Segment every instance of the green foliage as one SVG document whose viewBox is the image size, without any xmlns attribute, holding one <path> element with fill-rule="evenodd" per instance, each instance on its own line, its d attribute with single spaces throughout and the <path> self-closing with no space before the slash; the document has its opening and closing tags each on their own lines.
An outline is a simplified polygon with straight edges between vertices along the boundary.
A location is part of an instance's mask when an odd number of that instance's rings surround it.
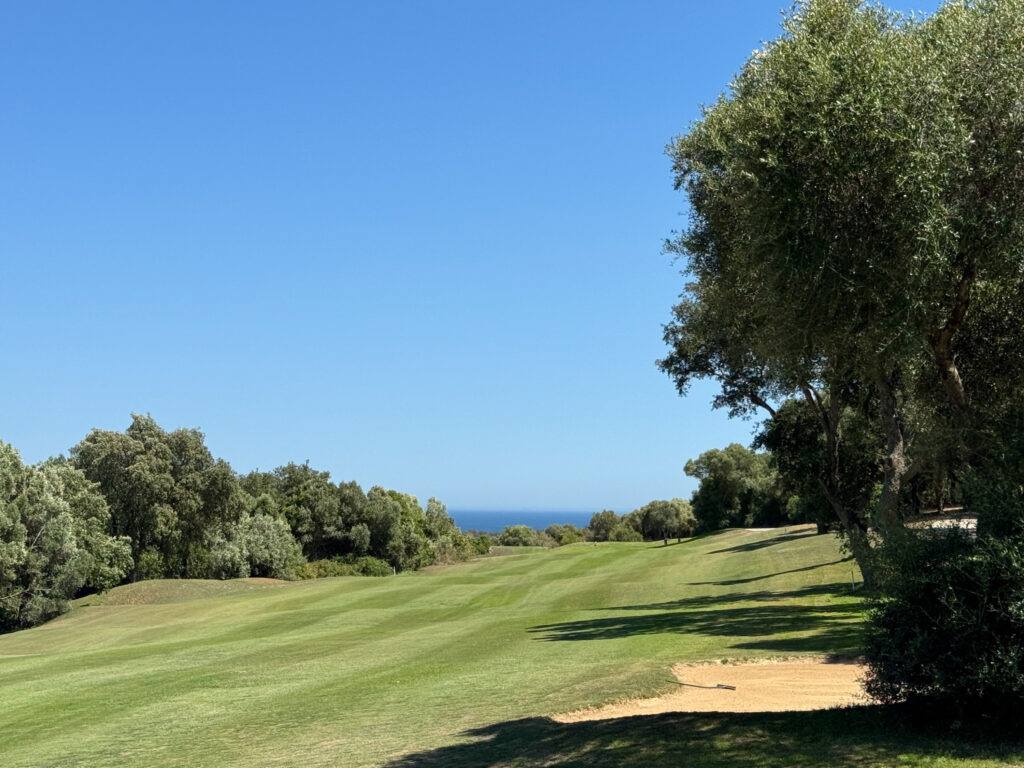
<svg viewBox="0 0 1024 768">
<path fill-rule="evenodd" d="M 199 430 L 162 430 L 151 417 L 135 415 L 124 433 L 94 430 L 72 449 L 70 462 L 57 458 L 37 467 L 24 467 L 14 449 L 0 443 L 0 630 L 32 625 L 67 609 L 68 601 L 78 590 L 109 589 L 126 579 L 202 578 L 229 579 L 253 576 L 282 579 L 348 574 L 381 575 L 466 559 L 485 541 L 472 543 L 456 526 L 443 503 L 431 497 L 425 513 L 413 496 L 375 486 L 367 496 L 355 482 L 333 484 L 328 473 L 292 462 L 272 472 L 253 472 L 240 479 L 226 462 L 212 457 Z M 552 546 L 550 538 L 536 531 L 537 540 Z"/>
<path fill-rule="evenodd" d="M 978 534 L 985 537 L 1014 537 L 1024 534 L 1024 403 L 1019 403 L 1002 418 L 998 429 L 989 432 L 984 459 L 970 468 L 963 479 L 964 495 L 968 507 L 977 517 Z"/>
<path fill-rule="evenodd" d="M 452 518 L 448 515 L 446 505 L 438 499 L 431 497 L 428 501 L 424 518 L 424 532 L 428 539 L 429 545 L 432 550 L 431 562 L 447 564 L 466 559 L 473 554 L 473 548 L 469 539 L 457 526 Z"/>
<path fill-rule="evenodd" d="M 887 567 L 885 595 L 877 598 L 870 619 L 865 653 L 871 670 L 867 690 L 882 701 L 923 700 L 970 718 L 1018 713 L 1024 705 L 1024 534 L 1024 439 L 1019 429 L 1022 419 L 1019 413 L 1007 423 L 1011 433 L 992 437 L 1000 453 L 994 454 L 965 481 L 970 507 L 978 516 L 976 532 L 957 529 L 919 532 L 885 548 L 883 561 Z"/>
<path fill-rule="evenodd" d="M 497 544 L 501 546 L 531 546 L 551 548 L 559 546 L 559 542 L 549 532 L 533 529 L 525 525 L 512 525 L 507 527 L 498 535 Z M 560 530 L 565 535 L 570 535 L 568 531 L 570 527 L 575 532 L 575 527 L 555 526 L 556 530 Z"/>
<path fill-rule="evenodd" d="M 470 539 L 470 550 L 472 554 L 481 555 L 486 555 L 492 547 L 499 545 L 496 538 L 486 533 L 482 533 L 474 536 Z"/>
<path fill-rule="evenodd" d="M 669 149 L 678 188 L 686 191 L 692 210 L 691 226 L 667 246 L 684 259 L 690 281 L 664 333 L 671 352 L 659 363 L 683 393 L 696 378 L 714 378 L 722 387 L 714 403 L 742 416 L 795 396 L 804 401 L 817 420 L 822 458 L 815 479 L 870 583 L 876 583 L 870 552 L 878 538 L 900 537 L 908 493 L 921 496 L 922 482 L 937 489 L 987 455 L 986 434 L 1022 396 L 1024 362 L 1019 343 L 1019 316 L 1024 307 L 1020 249 L 1024 236 L 1024 34 L 1024 0 L 986 0 L 944 3 L 931 17 L 907 18 L 871 4 L 841 0 L 799 1 L 784 21 L 784 34 L 753 54 L 725 93 Z M 869 482 L 860 459 L 874 460 L 878 482 Z M 850 411 L 872 422 L 870 429 L 851 428 Z M 706 506 L 694 499 L 698 518 L 713 517 Z M 873 446 L 856 444 L 871 435 Z"/>
<path fill-rule="evenodd" d="M 615 542 L 635 542 L 643 540 L 643 535 L 636 528 L 625 521 L 622 521 L 612 530 L 609 536 L 609 540 Z"/>
<path fill-rule="evenodd" d="M 424 532 L 431 539 L 436 540 L 443 536 L 451 536 L 459 532 L 454 520 L 448 515 L 446 505 L 438 499 L 432 497 L 428 500 L 423 523 Z"/>
<path fill-rule="evenodd" d="M 373 576 L 378 577 L 394 575 L 393 566 L 382 560 L 369 556 L 355 557 L 341 557 L 309 561 L 297 567 L 295 571 L 297 579 L 302 580 L 331 577 L 352 576 Z"/>
<path fill-rule="evenodd" d="M 554 524 L 545 529 L 545 534 L 555 541 L 560 546 L 562 546 L 587 540 L 586 539 L 586 529 L 582 530 L 571 524 Z"/>
<path fill-rule="evenodd" d="M 371 534 L 369 528 L 365 523 L 355 523 L 345 534 L 347 548 L 353 553 L 358 556 L 363 556 L 370 550 Z"/>
<path fill-rule="evenodd" d="M 1020 534 L 1002 539 L 986 538 L 979 540 L 955 530 L 908 541 L 890 553 L 885 597 L 878 599 L 871 614 L 865 650 L 870 673 L 866 686 L 869 693 L 884 702 L 926 700 L 962 717 L 1019 713 L 1024 705 L 1024 587 L 1024 537 Z"/>
<path fill-rule="evenodd" d="M 364 556 L 355 559 L 354 565 L 358 573 L 365 576 L 374 576 L 378 577 L 391 575 L 395 572 L 388 563 L 380 559 L 369 556 Z"/>
<path fill-rule="evenodd" d="M 71 598 L 82 589 L 104 590 L 116 585 L 132 565 L 129 542 L 123 538 L 110 537 L 106 531 L 109 513 L 104 499 L 82 473 L 61 461 L 51 461 L 37 467 L 26 467 L 13 447 L 0 442 L 0 632 L 33 626 L 68 610 Z"/>
<path fill-rule="evenodd" d="M 300 465 L 290 463 L 277 469 L 267 477 L 259 477 L 260 473 L 253 473 L 245 485 L 255 491 L 268 489 L 275 498 L 296 539 L 302 547 L 304 555 L 312 559 L 323 559 L 353 551 L 353 546 L 362 544 L 361 538 L 353 540 L 349 535 L 352 526 L 361 520 L 366 500 L 361 488 L 354 482 L 335 484 L 331 482 L 329 473 L 312 469 L 308 463 Z"/>
<path fill-rule="evenodd" d="M 702 119 L 670 146 L 679 188 L 686 188 L 694 209 L 693 227 L 671 246 L 687 256 L 698 285 L 690 287 L 691 302 L 677 318 L 696 332 L 694 312 L 713 321 L 735 355 L 723 350 L 716 360 L 735 372 L 743 368 L 738 339 L 781 388 L 812 381 L 823 359 L 836 368 L 864 371 L 863 380 L 871 381 L 876 370 L 929 349 L 929 338 L 949 320 L 961 279 L 1020 279 L 1015 267 L 1021 232 L 1022 116 L 1021 0 L 993 0 L 968 5 L 948 4 L 927 21 L 911 21 L 869 5 L 842 0 L 800 2 L 784 24 L 786 34 L 752 55 L 732 84 L 730 93 L 704 112 Z M 683 345 L 677 374 L 687 377 L 701 361 Z M 731 319 L 717 315 L 731 301 Z"/>
<path fill-rule="evenodd" d="M 71 450 L 72 464 L 98 485 L 110 508 L 111 534 L 130 538 L 135 566 L 133 578 L 206 576 L 209 569 L 208 539 L 241 520 L 243 509 L 236 476 L 225 462 L 214 459 L 205 446 L 202 434 L 196 430 L 179 429 L 167 434 L 148 416 L 133 415 L 133 422 L 124 433 L 95 430 Z"/>
<path fill-rule="evenodd" d="M 498 544 L 505 546 L 533 546 L 535 539 L 535 531 L 526 525 L 513 525 L 505 527 L 498 537 Z"/>
<path fill-rule="evenodd" d="M 642 539 L 658 539 L 679 538 L 692 535 L 697 525 L 690 503 L 682 499 L 652 501 L 632 514 L 632 520 L 639 524 L 639 531 Z M 629 539 L 612 539 L 616 540 L 631 540 Z"/>
<path fill-rule="evenodd" d="M 686 463 L 685 473 L 699 480 L 700 484 L 692 499 L 692 511 L 697 521 L 697 528 L 703 532 L 729 527 L 768 526 L 782 524 L 786 500 L 779 486 L 779 479 L 767 454 L 754 452 L 735 442 L 723 450 L 713 449 Z"/>
<path fill-rule="evenodd" d="M 613 510 L 604 510 L 591 516 L 588 526 L 594 541 L 605 541 L 609 540 L 611 532 L 615 529 L 619 522 L 619 517 Z"/>
<path fill-rule="evenodd" d="M 452 562 L 469 556 L 471 545 L 448 514 L 445 505 L 435 498 L 429 499 L 426 514 L 414 496 L 377 486 L 364 495 L 361 488 L 354 482 L 333 484 L 328 473 L 292 463 L 279 468 L 272 473 L 253 472 L 241 481 L 241 488 L 253 496 L 258 496 L 258 502 L 265 513 L 282 515 L 287 521 L 305 556 L 314 561 L 370 556 L 383 560 L 398 570 L 416 569 L 435 562 Z"/>
<path fill-rule="evenodd" d="M 284 521 L 264 514 L 257 514 L 244 518 L 239 526 L 238 540 L 246 562 L 248 576 L 287 579 L 293 578 L 294 570 L 304 561 L 299 544 L 292 536 L 288 526 Z"/>
<path fill-rule="evenodd" d="M 845 404 L 839 411 L 837 432 L 843 438 L 835 444 L 835 465 L 830 464 L 827 440 L 822 431 L 820 416 L 812 405 L 803 400 L 791 399 L 784 402 L 770 418 L 764 422 L 754 441 L 755 447 L 768 449 L 771 467 L 777 471 L 783 497 L 792 494 L 786 501 L 786 514 L 791 522 L 814 522 L 823 530 L 837 523 L 836 513 L 822 489 L 828 485 L 832 472 L 831 491 L 833 500 L 861 521 L 869 519 L 876 489 L 883 479 L 881 470 L 883 438 L 879 434 L 877 423 L 862 411 Z"/>
</svg>

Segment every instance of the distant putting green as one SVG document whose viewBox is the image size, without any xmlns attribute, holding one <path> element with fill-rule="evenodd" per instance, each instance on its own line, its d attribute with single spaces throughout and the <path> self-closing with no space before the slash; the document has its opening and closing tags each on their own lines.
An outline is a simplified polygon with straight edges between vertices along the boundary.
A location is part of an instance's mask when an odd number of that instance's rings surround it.
<svg viewBox="0 0 1024 768">
<path fill-rule="evenodd" d="M 0 764 L 6 766 L 207 766 L 678 765 L 681 734 L 671 720 L 620 724 L 552 724 L 544 716 L 629 696 L 657 694 L 671 685 L 670 665 L 689 660 L 856 652 L 862 619 L 855 567 L 840 552 L 835 539 L 801 528 L 762 532 L 730 531 L 677 544 L 580 544 L 550 551 L 535 551 L 380 579 L 354 577 L 303 582 L 151 582 L 84 600 L 68 615 L 39 628 L 0 637 Z M 981 751 L 960 757 L 930 743 L 874 743 L 856 753 L 841 739 L 824 754 L 792 745 L 792 731 L 817 739 L 832 713 L 794 713 L 784 742 L 772 736 L 771 721 L 689 715 L 684 748 L 708 765 L 812 764 L 831 755 L 843 766 L 903 755 L 910 765 L 999 765 L 1005 755 Z M 755 743 L 757 733 L 774 745 L 761 761 L 737 762 L 736 743 Z M 858 731 L 841 724 L 834 729 L 856 740 Z M 701 722 L 716 731 L 700 741 Z"/>
</svg>

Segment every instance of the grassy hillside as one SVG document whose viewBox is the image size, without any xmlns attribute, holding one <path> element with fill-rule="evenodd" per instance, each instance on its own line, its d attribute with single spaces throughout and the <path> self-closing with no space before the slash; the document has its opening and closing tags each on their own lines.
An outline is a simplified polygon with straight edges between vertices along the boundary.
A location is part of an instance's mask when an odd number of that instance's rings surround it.
<svg viewBox="0 0 1024 768">
<path fill-rule="evenodd" d="M 0 762 L 5 766 L 199 766 L 534 765 L 677 765 L 676 746 L 742 766 L 732 746 L 731 728 L 740 742 L 761 737 L 780 749 L 773 726 L 818 738 L 824 713 L 777 716 L 660 716 L 659 722 L 555 725 L 542 716 L 618 698 L 667 690 L 670 664 L 684 660 L 855 651 L 862 611 L 850 584 L 854 566 L 840 554 L 834 539 L 792 529 L 778 532 L 731 531 L 666 547 L 655 544 L 588 544 L 486 559 L 452 567 L 382 579 L 348 578 L 292 583 L 157 582 L 130 586 L 79 604 L 70 614 L 39 628 L 0 637 Z M 910 764 L 944 764 L 946 748 L 920 743 Z M 798 745 L 783 746 L 779 766 L 818 760 L 817 751 L 795 762 Z M 874 744 L 883 757 L 907 752 L 908 743 L 897 740 L 891 748 Z M 834 765 L 854 753 L 838 745 Z"/>
</svg>

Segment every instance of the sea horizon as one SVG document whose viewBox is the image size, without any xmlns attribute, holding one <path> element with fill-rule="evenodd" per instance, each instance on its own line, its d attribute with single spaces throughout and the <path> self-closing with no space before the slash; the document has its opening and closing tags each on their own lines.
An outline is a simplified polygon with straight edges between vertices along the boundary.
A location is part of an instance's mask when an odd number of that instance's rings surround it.
<svg viewBox="0 0 1024 768">
<path fill-rule="evenodd" d="M 511 525 L 526 525 L 531 528 L 542 530 L 551 525 L 558 524 L 562 525 L 571 524 L 579 528 L 586 527 L 595 511 L 493 510 L 449 510 L 449 513 L 460 529 L 465 531 L 472 530 L 491 533 L 496 533 Z"/>
</svg>

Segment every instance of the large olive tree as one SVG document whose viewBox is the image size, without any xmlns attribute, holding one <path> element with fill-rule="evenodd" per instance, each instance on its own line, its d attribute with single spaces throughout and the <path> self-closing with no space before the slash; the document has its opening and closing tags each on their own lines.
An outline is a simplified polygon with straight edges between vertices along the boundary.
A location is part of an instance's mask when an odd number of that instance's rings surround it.
<svg viewBox="0 0 1024 768">
<path fill-rule="evenodd" d="M 669 147 L 678 187 L 689 195 L 692 223 L 667 248 L 684 258 L 690 281 L 664 334 L 671 351 L 660 364 L 683 392 L 694 378 L 715 378 L 723 387 L 716 404 L 741 414 L 759 407 L 773 414 L 782 398 L 801 397 L 819 418 L 824 456 L 821 484 L 869 581 L 873 581 L 870 528 L 887 537 L 900 535 L 899 492 L 914 471 L 914 440 L 940 423 L 961 461 L 975 450 L 980 421 L 975 396 L 985 385 L 967 378 L 957 359 L 971 327 L 984 336 L 985 307 L 1020 296 L 1024 192 L 1024 0 L 948 2 L 929 18 L 907 18 L 855 0 L 809 0 L 798 3 L 784 21 L 783 34 L 751 56 L 727 92 Z M 851 407 L 873 415 L 883 438 L 882 483 L 877 502 L 867 515 L 845 507 L 840 489 L 843 424 Z"/>
</svg>

